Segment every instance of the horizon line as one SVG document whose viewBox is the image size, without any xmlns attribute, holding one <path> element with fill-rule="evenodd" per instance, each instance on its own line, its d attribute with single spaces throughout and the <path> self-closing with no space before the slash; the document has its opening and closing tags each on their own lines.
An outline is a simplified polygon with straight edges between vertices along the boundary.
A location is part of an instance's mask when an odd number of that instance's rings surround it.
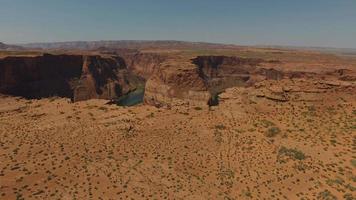
<svg viewBox="0 0 356 200">
<path fill-rule="evenodd" d="M 250 47 L 271 48 L 299 48 L 320 49 L 339 49 L 356 50 L 356 47 L 347 47 L 325 46 L 311 46 L 295 45 L 291 45 L 269 44 L 238 44 L 234 43 L 216 42 L 199 41 L 187 40 L 164 39 L 160 40 L 140 39 L 101 39 L 99 40 L 75 40 L 53 41 L 46 41 L 40 42 L 42 41 L 31 42 L 9 43 L 0 41 L 0 43 L 4 43 L 4 44 L 21 46 L 22 45 L 46 44 L 55 44 L 77 42 L 84 42 L 82 43 L 89 42 L 177 42 L 194 43 L 198 43 L 216 45 L 221 45 L 241 47 Z"/>
</svg>

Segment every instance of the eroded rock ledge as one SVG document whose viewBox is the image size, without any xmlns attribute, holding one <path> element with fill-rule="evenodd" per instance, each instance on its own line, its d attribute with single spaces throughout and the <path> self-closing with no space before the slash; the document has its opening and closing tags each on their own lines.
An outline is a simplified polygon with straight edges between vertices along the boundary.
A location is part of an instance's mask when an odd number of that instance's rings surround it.
<svg viewBox="0 0 356 200">
<path fill-rule="evenodd" d="M 220 56 L 200 56 L 191 60 L 191 63 L 184 63 L 188 66 L 168 66 L 153 74 L 146 84 L 145 102 L 149 104 L 164 106 L 169 106 L 177 104 L 187 104 L 192 105 L 207 106 L 212 102 L 216 95 L 222 92 L 227 88 L 238 86 L 244 87 L 252 85 L 256 82 L 267 79 L 280 80 L 286 75 L 282 72 L 274 69 L 264 68 L 259 65 L 265 62 L 271 62 L 260 59 L 234 57 Z"/>
</svg>

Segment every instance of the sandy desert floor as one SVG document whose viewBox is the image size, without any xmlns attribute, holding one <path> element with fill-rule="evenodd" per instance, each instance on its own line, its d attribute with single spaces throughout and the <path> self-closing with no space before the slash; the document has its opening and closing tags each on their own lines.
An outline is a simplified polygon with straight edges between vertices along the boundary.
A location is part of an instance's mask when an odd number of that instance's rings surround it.
<svg viewBox="0 0 356 200">
<path fill-rule="evenodd" d="M 211 109 L 196 107 L 175 107 L 167 109 L 143 105 L 132 107 L 122 107 L 107 104 L 105 100 L 94 100 L 72 103 L 68 99 L 56 98 L 29 100 L 1 95 L 0 103 L 0 199 L 237 199 L 356 199 L 356 103 L 355 88 L 319 87 L 325 89 L 322 93 L 314 94 L 310 99 L 306 90 L 302 99 L 296 93 L 296 101 L 280 102 L 254 96 L 252 90 L 241 88 L 232 88 L 222 95 L 220 105 Z"/>
</svg>

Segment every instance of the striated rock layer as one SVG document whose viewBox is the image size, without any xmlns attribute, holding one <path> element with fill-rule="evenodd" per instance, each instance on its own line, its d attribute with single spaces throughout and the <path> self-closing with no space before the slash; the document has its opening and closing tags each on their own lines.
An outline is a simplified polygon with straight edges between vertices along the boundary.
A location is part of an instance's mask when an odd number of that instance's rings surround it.
<svg viewBox="0 0 356 200">
<path fill-rule="evenodd" d="M 2 93 L 30 98 L 40 98 L 54 96 L 67 97 L 77 101 L 95 98 L 106 99 L 114 99 L 134 89 L 139 84 L 143 82 L 141 78 L 129 72 L 127 69 L 125 61 L 120 57 L 112 56 L 108 57 L 94 56 L 62 55 L 56 55 L 44 54 L 43 56 L 33 57 L 8 57 L 0 60 L 0 92 Z"/>
<path fill-rule="evenodd" d="M 159 69 L 161 62 L 162 64 L 165 60 L 167 58 L 163 56 L 158 54 L 150 53 L 133 53 L 126 54 L 128 53 L 124 53 L 119 55 L 124 59 L 128 69 L 137 75 L 145 79 L 146 80 Z"/>
<path fill-rule="evenodd" d="M 216 56 L 199 56 L 199 57 L 192 59 L 190 64 L 183 68 L 181 65 L 167 66 L 163 69 L 156 71 L 148 81 L 146 85 L 145 102 L 154 105 L 163 105 L 170 106 L 182 101 L 187 104 L 194 105 L 204 105 L 206 106 L 214 104 L 216 96 L 228 88 L 238 86 L 248 86 L 260 81 L 267 79 L 279 80 L 284 77 L 284 73 L 273 69 L 266 69 L 258 66 L 264 62 L 268 62 L 261 59 L 242 58 L 238 57 Z"/>
<path fill-rule="evenodd" d="M 193 58 L 188 58 L 177 56 L 165 56 L 153 53 L 129 52 L 125 51 L 111 55 L 53 55 L 47 54 L 35 57 L 7 57 L 0 60 L 0 93 L 21 96 L 28 98 L 38 98 L 54 96 L 67 97 L 75 101 L 79 101 L 91 99 L 102 99 L 115 100 L 127 94 L 145 86 L 144 102 L 149 105 L 160 106 L 171 106 L 183 104 L 197 106 L 207 106 L 216 104 L 217 96 L 228 88 L 256 86 L 266 80 L 301 79 L 313 77 L 323 79 L 329 76 L 337 78 L 342 81 L 354 81 L 356 76 L 352 70 L 341 69 L 323 74 L 317 74 L 313 72 L 297 71 L 283 71 L 278 67 L 281 63 L 275 60 L 270 61 L 261 59 L 221 56 L 200 56 Z M 261 92 L 260 96 L 281 101 L 287 101 L 286 97 L 277 92 Z"/>
<path fill-rule="evenodd" d="M 189 104 L 202 106 L 207 105 L 207 103 L 211 97 L 211 96 L 205 84 L 203 79 L 200 77 L 197 69 L 189 69 L 183 70 L 173 71 L 162 69 L 154 73 L 151 78 L 147 81 L 146 85 L 144 101 L 148 104 L 158 106 L 172 106 L 178 104 Z"/>
<path fill-rule="evenodd" d="M 110 100 L 115 99 L 136 89 L 139 85 L 143 84 L 144 80 L 137 76 L 133 74 L 127 69 L 125 61 L 120 57 L 110 57 L 104 58 L 100 56 L 84 56 L 83 59 L 82 73 L 79 80 L 75 82 L 74 87 L 74 101 L 78 101 L 92 99 L 106 99 Z"/>
</svg>

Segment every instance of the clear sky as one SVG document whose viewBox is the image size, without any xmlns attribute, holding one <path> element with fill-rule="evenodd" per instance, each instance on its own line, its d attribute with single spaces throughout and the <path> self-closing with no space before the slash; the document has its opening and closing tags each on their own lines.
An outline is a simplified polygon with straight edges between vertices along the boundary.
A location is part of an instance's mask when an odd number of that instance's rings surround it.
<svg viewBox="0 0 356 200">
<path fill-rule="evenodd" d="M 174 40 L 197 41 L 228 43 L 247 45 L 285 45 L 345 47 L 356 48 L 356 0 L 124 0 L 0 0 L 0 42 L 12 43 L 43 42 L 85 40 L 125 40 L 129 39 L 156 40 Z"/>
</svg>

